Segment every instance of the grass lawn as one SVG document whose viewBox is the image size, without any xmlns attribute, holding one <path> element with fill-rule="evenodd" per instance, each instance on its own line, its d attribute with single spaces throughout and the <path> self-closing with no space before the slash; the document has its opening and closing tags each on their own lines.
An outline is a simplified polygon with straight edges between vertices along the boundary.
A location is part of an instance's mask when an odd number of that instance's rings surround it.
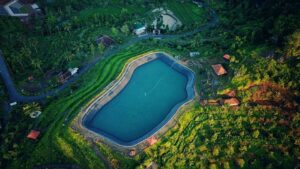
<svg viewBox="0 0 300 169">
<path fill-rule="evenodd" d="M 196 23 L 203 23 L 204 20 L 203 16 L 204 17 L 205 10 L 202 8 L 200 8 L 196 5 L 191 2 L 186 2 L 182 3 L 178 1 L 170 0 L 169 0 L 167 4 L 167 6 L 180 20 L 183 24 L 188 25 Z"/>
</svg>

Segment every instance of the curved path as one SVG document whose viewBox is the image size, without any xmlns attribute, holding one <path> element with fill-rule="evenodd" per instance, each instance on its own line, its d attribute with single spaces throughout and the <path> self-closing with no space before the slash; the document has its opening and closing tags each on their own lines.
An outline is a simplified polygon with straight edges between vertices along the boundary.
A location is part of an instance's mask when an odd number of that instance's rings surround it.
<svg viewBox="0 0 300 169">
<path fill-rule="evenodd" d="M 79 76 L 83 74 L 97 63 L 103 59 L 114 55 L 123 49 L 124 49 L 135 43 L 139 42 L 143 40 L 154 38 L 159 39 L 170 39 L 186 37 L 190 36 L 207 29 L 216 26 L 218 22 L 218 18 L 214 11 L 210 9 L 210 17 L 211 15 L 210 21 L 199 28 L 196 29 L 192 31 L 180 34 L 170 35 L 156 35 L 150 34 L 134 38 L 128 41 L 124 44 L 122 44 L 113 48 L 106 50 L 101 57 L 98 57 L 86 65 L 81 68 L 77 75 L 71 78 L 65 83 L 57 88 L 42 94 L 35 96 L 25 96 L 19 93 L 16 88 L 14 84 L 8 69 L 7 65 L 4 60 L 4 59 L 0 52 L 0 74 L 5 85 L 7 89 L 7 92 L 9 96 L 9 102 L 17 102 L 26 103 L 36 101 L 41 101 L 47 97 L 56 95 L 59 92 L 67 87 L 72 83 L 79 78 Z"/>
</svg>

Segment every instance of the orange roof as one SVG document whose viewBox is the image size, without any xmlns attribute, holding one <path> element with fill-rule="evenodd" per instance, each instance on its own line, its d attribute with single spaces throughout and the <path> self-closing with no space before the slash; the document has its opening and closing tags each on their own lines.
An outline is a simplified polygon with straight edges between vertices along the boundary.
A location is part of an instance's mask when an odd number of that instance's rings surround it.
<svg viewBox="0 0 300 169">
<path fill-rule="evenodd" d="M 224 100 L 224 104 L 227 104 L 231 106 L 236 106 L 240 104 L 238 103 L 240 103 L 238 99 L 234 98 L 229 98 L 231 99 L 226 99 Z"/>
<path fill-rule="evenodd" d="M 230 60 L 230 55 L 226 54 L 222 57 L 225 58 L 223 59 Z"/>
<path fill-rule="evenodd" d="M 215 64 L 217 65 L 212 65 L 212 67 L 217 75 L 223 75 L 227 73 L 227 72 L 224 67 L 220 64 Z"/>
<path fill-rule="evenodd" d="M 155 144 L 158 140 L 153 136 L 149 138 L 148 137 L 147 141 L 149 145 L 151 145 Z"/>
<path fill-rule="evenodd" d="M 28 133 L 27 138 L 31 139 L 36 140 L 40 134 L 40 131 L 32 130 L 31 130 L 29 134 Z"/>
</svg>

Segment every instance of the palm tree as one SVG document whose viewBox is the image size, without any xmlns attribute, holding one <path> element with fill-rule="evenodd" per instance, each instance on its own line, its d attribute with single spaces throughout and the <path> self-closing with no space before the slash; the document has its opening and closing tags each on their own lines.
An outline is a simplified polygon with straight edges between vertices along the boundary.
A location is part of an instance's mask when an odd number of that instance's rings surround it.
<svg viewBox="0 0 300 169">
<path fill-rule="evenodd" d="M 54 25 L 56 21 L 56 19 L 54 15 L 50 13 L 50 14 L 47 15 L 46 22 L 49 33 L 52 34 L 52 28 Z"/>
<path fill-rule="evenodd" d="M 69 23 L 65 23 L 63 26 L 63 29 L 69 33 L 70 35 L 71 26 L 73 26 Z"/>
<path fill-rule="evenodd" d="M 23 109 L 23 113 L 26 115 L 30 115 L 32 112 L 37 111 L 41 111 L 41 108 L 39 104 L 34 102 L 32 103 L 26 104 L 22 107 Z"/>
<path fill-rule="evenodd" d="M 42 63 L 42 61 L 40 59 L 36 58 L 31 60 L 31 65 L 35 68 L 39 69 L 41 72 L 42 73 L 44 73 L 41 67 Z"/>
</svg>

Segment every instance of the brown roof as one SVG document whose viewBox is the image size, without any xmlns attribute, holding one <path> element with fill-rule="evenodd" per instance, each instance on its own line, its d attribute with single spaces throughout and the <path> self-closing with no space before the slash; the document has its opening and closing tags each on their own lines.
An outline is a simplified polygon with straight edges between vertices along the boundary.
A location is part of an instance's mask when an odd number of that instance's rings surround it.
<svg viewBox="0 0 300 169">
<path fill-rule="evenodd" d="M 232 106 L 238 106 L 240 103 L 238 99 L 234 98 L 229 98 L 231 99 L 226 99 L 224 100 L 224 104 L 226 104 Z"/>
<path fill-rule="evenodd" d="M 106 47 L 108 47 L 112 45 L 113 44 L 114 44 L 113 38 L 112 40 L 109 36 L 103 35 L 105 36 L 101 36 L 96 39 L 96 43 L 98 44 L 102 44 L 101 43 Z"/>
<path fill-rule="evenodd" d="M 60 83 L 64 83 L 65 82 L 71 77 L 71 73 L 68 71 L 64 72 L 60 72 L 58 75 L 58 79 Z"/>
<path fill-rule="evenodd" d="M 27 138 L 31 139 L 36 140 L 40 134 L 40 131 L 32 130 L 31 130 L 29 134 L 28 133 Z"/>
<path fill-rule="evenodd" d="M 212 65 L 212 67 L 217 75 L 223 75 L 227 73 L 227 72 L 224 67 L 220 64 L 214 64 L 216 65 Z"/>
</svg>

